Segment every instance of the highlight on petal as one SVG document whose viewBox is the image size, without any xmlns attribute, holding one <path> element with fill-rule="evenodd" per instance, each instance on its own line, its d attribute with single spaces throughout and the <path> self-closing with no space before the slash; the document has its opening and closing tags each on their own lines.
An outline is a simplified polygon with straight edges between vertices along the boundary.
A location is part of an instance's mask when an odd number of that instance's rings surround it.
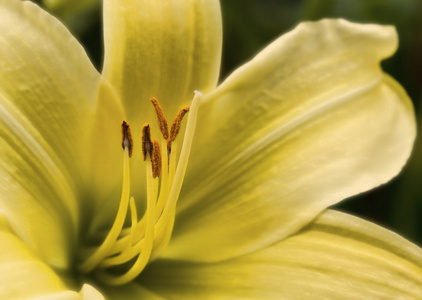
<svg viewBox="0 0 422 300">
<path fill-rule="evenodd" d="M 95 288 L 88 284 L 84 284 L 80 293 L 81 299 L 82 300 L 103 300 L 105 299 L 103 295 L 97 290 Z"/>
<path fill-rule="evenodd" d="M 4 217 L 0 215 L 0 299 L 27 299 L 44 295 L 61 292 L 66 290 L 65 285 L 57 275 L 29 249 L 25 243 L 12 233 Z"/>
<path fill-rule="evenodd" d="M 151 0 L 127 1 L 123 6 L 119 0 L 104 0 L 105 59 L 103 73 L 116 90 L 128 114 L 131 124 L 134 118 L 141 119 L 145 122 L 153 122 L 144 118 L 148 115 L 153 115 L 153 111 L 148 99 L 155 96 L 163 106 L 166 115 L 175 115 L 180 107 L 190 101 L 194 90 L 207 92 L 216 86 L 219 74 L 222 38 L 222 28 L 219 1 L 215 0 L 177 0 L 161 1 Z"/>
<path fill-rule="evenodd" d="M 41 296 L 30 298 L 32 300 L 81 300 L 81 299 L 78 293 L 74 291 L 64 291 L 62 292 L 55 293 L 49 294 L 44 294 Z"/>
<path fill-rule="evenodd" d="M 387 26 L 353 24 L 343 20 L 324 20 L 319 22 L 303 23 L 291 32 L 281 37 L 248 63 L 235 72 L 214 92 L 206 96 L 200 111 L 197 134 L 179 206 L 174 233 L 167 257 L 198 261 L 217 261 L 248 253 L 269 245 L 301 229 L 325 208 L 342 200 L 385 183 L 399 172 L 409 156 L 415 136 L 415 123 L 413 109 L 409 98 L 399 84 L 382 73 L 378 62 L 393 53 L 397 46 L 397 36 L 394 28 Z"/>
<path fill-rule="evenodd" d="M 246 299 L 303 299 L 312 298 L 316 295 L 322 299 L 418 299 L 422 293 L 422 250 L 415 245 L 394 233 L 376 225 L 352 216 L 334 211 L 325 211 L 308 226 L 295 235 L 254 253 L 230 260 L 212 264 L 169 261 L 158 261 L 150 266 L 145 275 L 143 282 L 148 288 L 172 299 L 221 299 L 225 298 Z"/>
<path fill-rule="evenodd" d="M 84 156 L 87 145 L 88 121 L 95 102 L 99 75 L 91 64 L 83 49 L 62 24 L 29 1 L 1 0 L 0 5 L 0 137 L 0 211 L 7 216 L 14 230 L 46 261 L 56 266 L 65 267 L 70 259 L 69 252 L 74 241 L 78 219 L 78 206 L 75 188 L 82 180 L 83 171 L 88 165 L 86 160 L 88 155 Z"/>
</svg>

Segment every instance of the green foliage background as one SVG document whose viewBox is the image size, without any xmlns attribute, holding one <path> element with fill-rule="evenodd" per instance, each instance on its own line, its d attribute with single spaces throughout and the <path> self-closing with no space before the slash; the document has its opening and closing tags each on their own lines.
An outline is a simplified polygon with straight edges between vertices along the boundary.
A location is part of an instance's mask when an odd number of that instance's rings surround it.
<svg viewBox="0 0 422 300">
<path fill-rule="evenodd" d="M 422 132 L 422 0 L 221 0 L 224 34 L 222 77 L 224 78 L 238 66 L 247 61 L 274 39 L 295 27 L 301 21 L 325 18 L 344 18 L 355 22 L 387 24 L 395 25 L 399 33 L 400 43 L 397 54 L 383 63 L 384 70 L 398 80 L 404 87 L 414 102 L 419 124 L 419 132 Z M 350 200 L 344 201 L 334 208 L 352 213 L 391 229 L 406 237 L 417 244 L 422 245 L 422 137 L 419 136 L 412 156 L 408 164 L 400 175 L 390 183 L 366 194 L 357 196 Z M 102 43 L 101 14 L 99 2 L 92 6 L 92 0 L 72 0 L 81 3 L 90 3 L 89 10 L 80 12 L 76 10 L 69 14 L 69 10 L 64 6 L 53 7 L 49 6 L 53 13 L 66 22 L 74 33 L 85 46 L 95 65 L 101 70 L 102 56 Z"/>
</svg>

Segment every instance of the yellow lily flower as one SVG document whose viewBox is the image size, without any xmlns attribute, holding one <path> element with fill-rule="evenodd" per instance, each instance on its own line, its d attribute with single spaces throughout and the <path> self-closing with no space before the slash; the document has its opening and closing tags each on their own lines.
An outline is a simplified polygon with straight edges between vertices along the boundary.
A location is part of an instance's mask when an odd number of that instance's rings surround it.
<svg viewBox="0 0 422 300">
<path fill-rule="evenodd" d="M 393 27 L 355 24 L 342 20 L 326 20 L 303 23 L 274 42 L 217 86 L 221 48 L 221 19 L 219 1 L 104 0 L 105 61 L 102 75 L 94 69 L 82 47 L 59 21 L 32 3 L 15 0 L 0 0 L 0 123 L 0 189 L 0 299 L 215 299 L 230 298 L 265 299 L 301 299 L 313 297 L 334 299 L 417 298 L 422 294 L 422 252 L 420 248 L 392 232 L 355 217 L 327 209 L 332 204 L 385 183 L 398 173 L 408 158 L 415 136 L 415 121 L 411 102 L 401 86 L 381 70 L 379 63 L 397 49 L 397 36 Z M 166 125 L 166 117 L 176 117 L 174 122 Z"/>
</svg>

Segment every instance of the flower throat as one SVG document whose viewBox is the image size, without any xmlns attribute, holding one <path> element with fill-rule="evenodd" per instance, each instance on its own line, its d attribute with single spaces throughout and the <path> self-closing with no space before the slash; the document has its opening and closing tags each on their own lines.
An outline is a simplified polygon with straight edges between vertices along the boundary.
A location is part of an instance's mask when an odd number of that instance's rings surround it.
<svg viewBox="0 0 422 300">
<path fill-rule="evenodd" d="M 121 285 L 129 282 L 138 276 L 149 262 L 158 257 L 165 249 L 169 243 L 173 228 L 175 216 L 176 205 L 182 185 L 190 153 L 196 122 L 201 93 L 196 91 L 191 106 L 182 107 L 176 116 L 169 131 L 167 120 L 157 99 L 151 98 L 158 120 L 158 124 L 162 135 L 159 141 L 151 136 L 151 128 L 149 124 L 145 124 L 142 129 L 142 152 L 146 170 L 147 199 L 145 214 L 138 220 L 136 205 L 134 198 L 130 194 L 130 173 L 129 160 L 133 153 L 133 139 L 129 124 L 124 120 L 121 125 L 123 156 L 123 182 L 120 203 L 114 223 L 100 246 L 89 251 L 83 258 L 78 268 L 81 273 L 93 273 L 100 280 L 112 285 Z M 184 138 L 179 157 L 177 162 L 178 146 L 176 138 L 180 130 L 183 117 L 189 112 Z M 131 227 L 123 228 L 129 209 L 130 211 Z M 124 264 L 123 272 L 116 272 L 117 268 Z"/>
</svg>

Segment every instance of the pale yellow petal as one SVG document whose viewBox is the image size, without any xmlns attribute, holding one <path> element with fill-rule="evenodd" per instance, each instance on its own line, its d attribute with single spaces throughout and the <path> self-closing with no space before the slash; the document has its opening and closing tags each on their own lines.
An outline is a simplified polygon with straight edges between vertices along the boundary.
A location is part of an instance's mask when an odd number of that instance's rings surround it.
<svg viewBox="0 0 422 300">
<path fill-rule="evenodd" d="M 104 296 L 96 289 L 92 286 L 88 284 L 84 284 L 80 292 L 81 300 L 105 300 Z"/>
<path fill-rule="evenodd" d="M 131 283 L 124 286 L 118 287 L 105 287 L 105 295 L 107 296 L 107 300 L 119 300 L 123 299 L 128 300 L 137 300 L 141 299 L 152 300 L 159 300 L 172 299 L 171 297 L 167 298 L 168 297 L 163 297 L 157 293 L 151 291 L 147 289 L 135 281 Z"/>
<path fill-rule="evenodd" d="M 67 290 L 67 291 L 58 292 L 46 294 L 44 294 L 40 296 L 35 297 L 31 297 L 30 300 L 81 300 L 80 294 L 74 291 Z"/>
<path fill-rule="evenodd" d="M 158 261 L 150 267 L 145 275 L 145 283 L 148 288 L 172 299 L 346 299 L 419 299 L 422 294 L 422 252 L 420 248 L 392 232 L 358 218 L 334 211 L 326 211 L 307 227 L 296 235 L 292 236 L 269 247 L 248 255 L 215 264 L 202 264 L 166 261 Z"/>
<path fill-rule="evenodd" d="M 42 136 L 37 139 L 46 141 L 61 161 L 71 171 L 81 168 L 81 164 L 87 161 L 81 161 L 81 152 L 86 146 L 85 136 L 89 122 L 90 112 L 94 107 L 99 79 L 99 73 L 94 68 L 81 45 L 58 20 L 51 16 L 29 1 L 7 0 L 0 0 L 0 59 L 2 63 L 0 70 L 1 81 L 0 86 L 1 94 L 11 101 L 14 107 L 19 113 L 28 118 L 31 124 Z"/>
<path fill-rule="evenodd" d="M 222 37 L 221 17 L 219 4 L 218 0 L 171 0 L 167 1 L 145 0 L 134 0 L 126 1 L 123 6 L 120 0 L 104 0 L 105 59 L 103 73 L 114 87 L 122 101 L 132 123 L 140 119 L 140 123 L 156 121 L 149 98 L 154 97 L 158 98 L 163 106 L 165 113 L 172 116 L 176 114 L 181 105 L 191 101 L 194 90 L 207 92 L 216 86 L 219 73 Z"/>
<path fill-rule="evenodd" d="M 78 219 L 76 197 L 62 170 L 47 152 L 50 148 L 45 148 L 37 141 L 38 132 L 34 131 L 28 120 L 24 118 L 14 109 L 8 109 L 8 101 L 0 96 L 0 132 L 2 137 L 0 141 L 0 212 L 7 216 L 18 234 L 36 251 L 47 261 L 58 266 L 66 266 L 70 257 L 70 244 L 73 240 Z M 29 133 L 26 128 L 30 129 Z"/>
<path fill-rule="evenodd" d="M 69 290 L 53 293 L 46 293 L 38 297 L 30 298 L 32 300 L 105 300 L 104 296 L 94 287 L 88 284 L 83 284 L 81 291 L 79 293 L 75 291 Z"/>
<path fill-rule="evenodd" d="M 120 197 L 120 186 L 122 182 L 122 163 L 121 128 L 121 122 L 126 119 L 120 102 L 114 90 L 104 78 L 99 87 L 95 112 L 91 142 L 91 151 L 90 171 L 91 177 L 90 185 L 92 190 L 96 191 L 92 198 L 93 201 L 97 206 L 95 211 L 86 211 L 86 217 L 90 218 L 94 223 L 94 227 L 107 225 L 114 220 Z M 88 216 L 95 212 L 95 219 Z"/>
<path fill-rule="evenodd" d="M 346 198 L 385 183 L 399 172 L 409 156 L 415 136 L 415 120 L 410 100 L 399 84 L 382 73 L 379 64 L 380 60 L 392 54 L 397 45 L 397 35 L 393 27 L 354 24 L 341 20 L 326 20 L 315 23 L 304 23 L 272 44 L 255 58 L 232 75 L 213 93 L 208 95 L 200 109 L 200 115 L 187 175 L 178 208 L 175 230 L 167 257 L 204 261 L 216 261 L 244 254 L 265 247 L 303 227 L 325 208 Z"/>
<path fill-rule="evenodd" d="M 19 236 L 46 261 L 59 267 L 67 267 L 79 220 L 79 212 L 76 189 L 82 182 L 88 166 L 87 135 L 96 94 L 99 76 L 91 64 L 83 49 L 62 24 L 32 3 L 13 0 L 0 0 L 0 7 L 0 98 L 0 212 L 6 215 Z"/>
<path fill-rule="evenodd" d="M 14 235 L 3 216 L 0 216 L 0 299 L 27 299 L 31 297 L 37 297 L 65 291 L 66 287 L 59 277 L 55 274 L 53 270 L 38 258 L 21 239 Z"/>
</svg>

